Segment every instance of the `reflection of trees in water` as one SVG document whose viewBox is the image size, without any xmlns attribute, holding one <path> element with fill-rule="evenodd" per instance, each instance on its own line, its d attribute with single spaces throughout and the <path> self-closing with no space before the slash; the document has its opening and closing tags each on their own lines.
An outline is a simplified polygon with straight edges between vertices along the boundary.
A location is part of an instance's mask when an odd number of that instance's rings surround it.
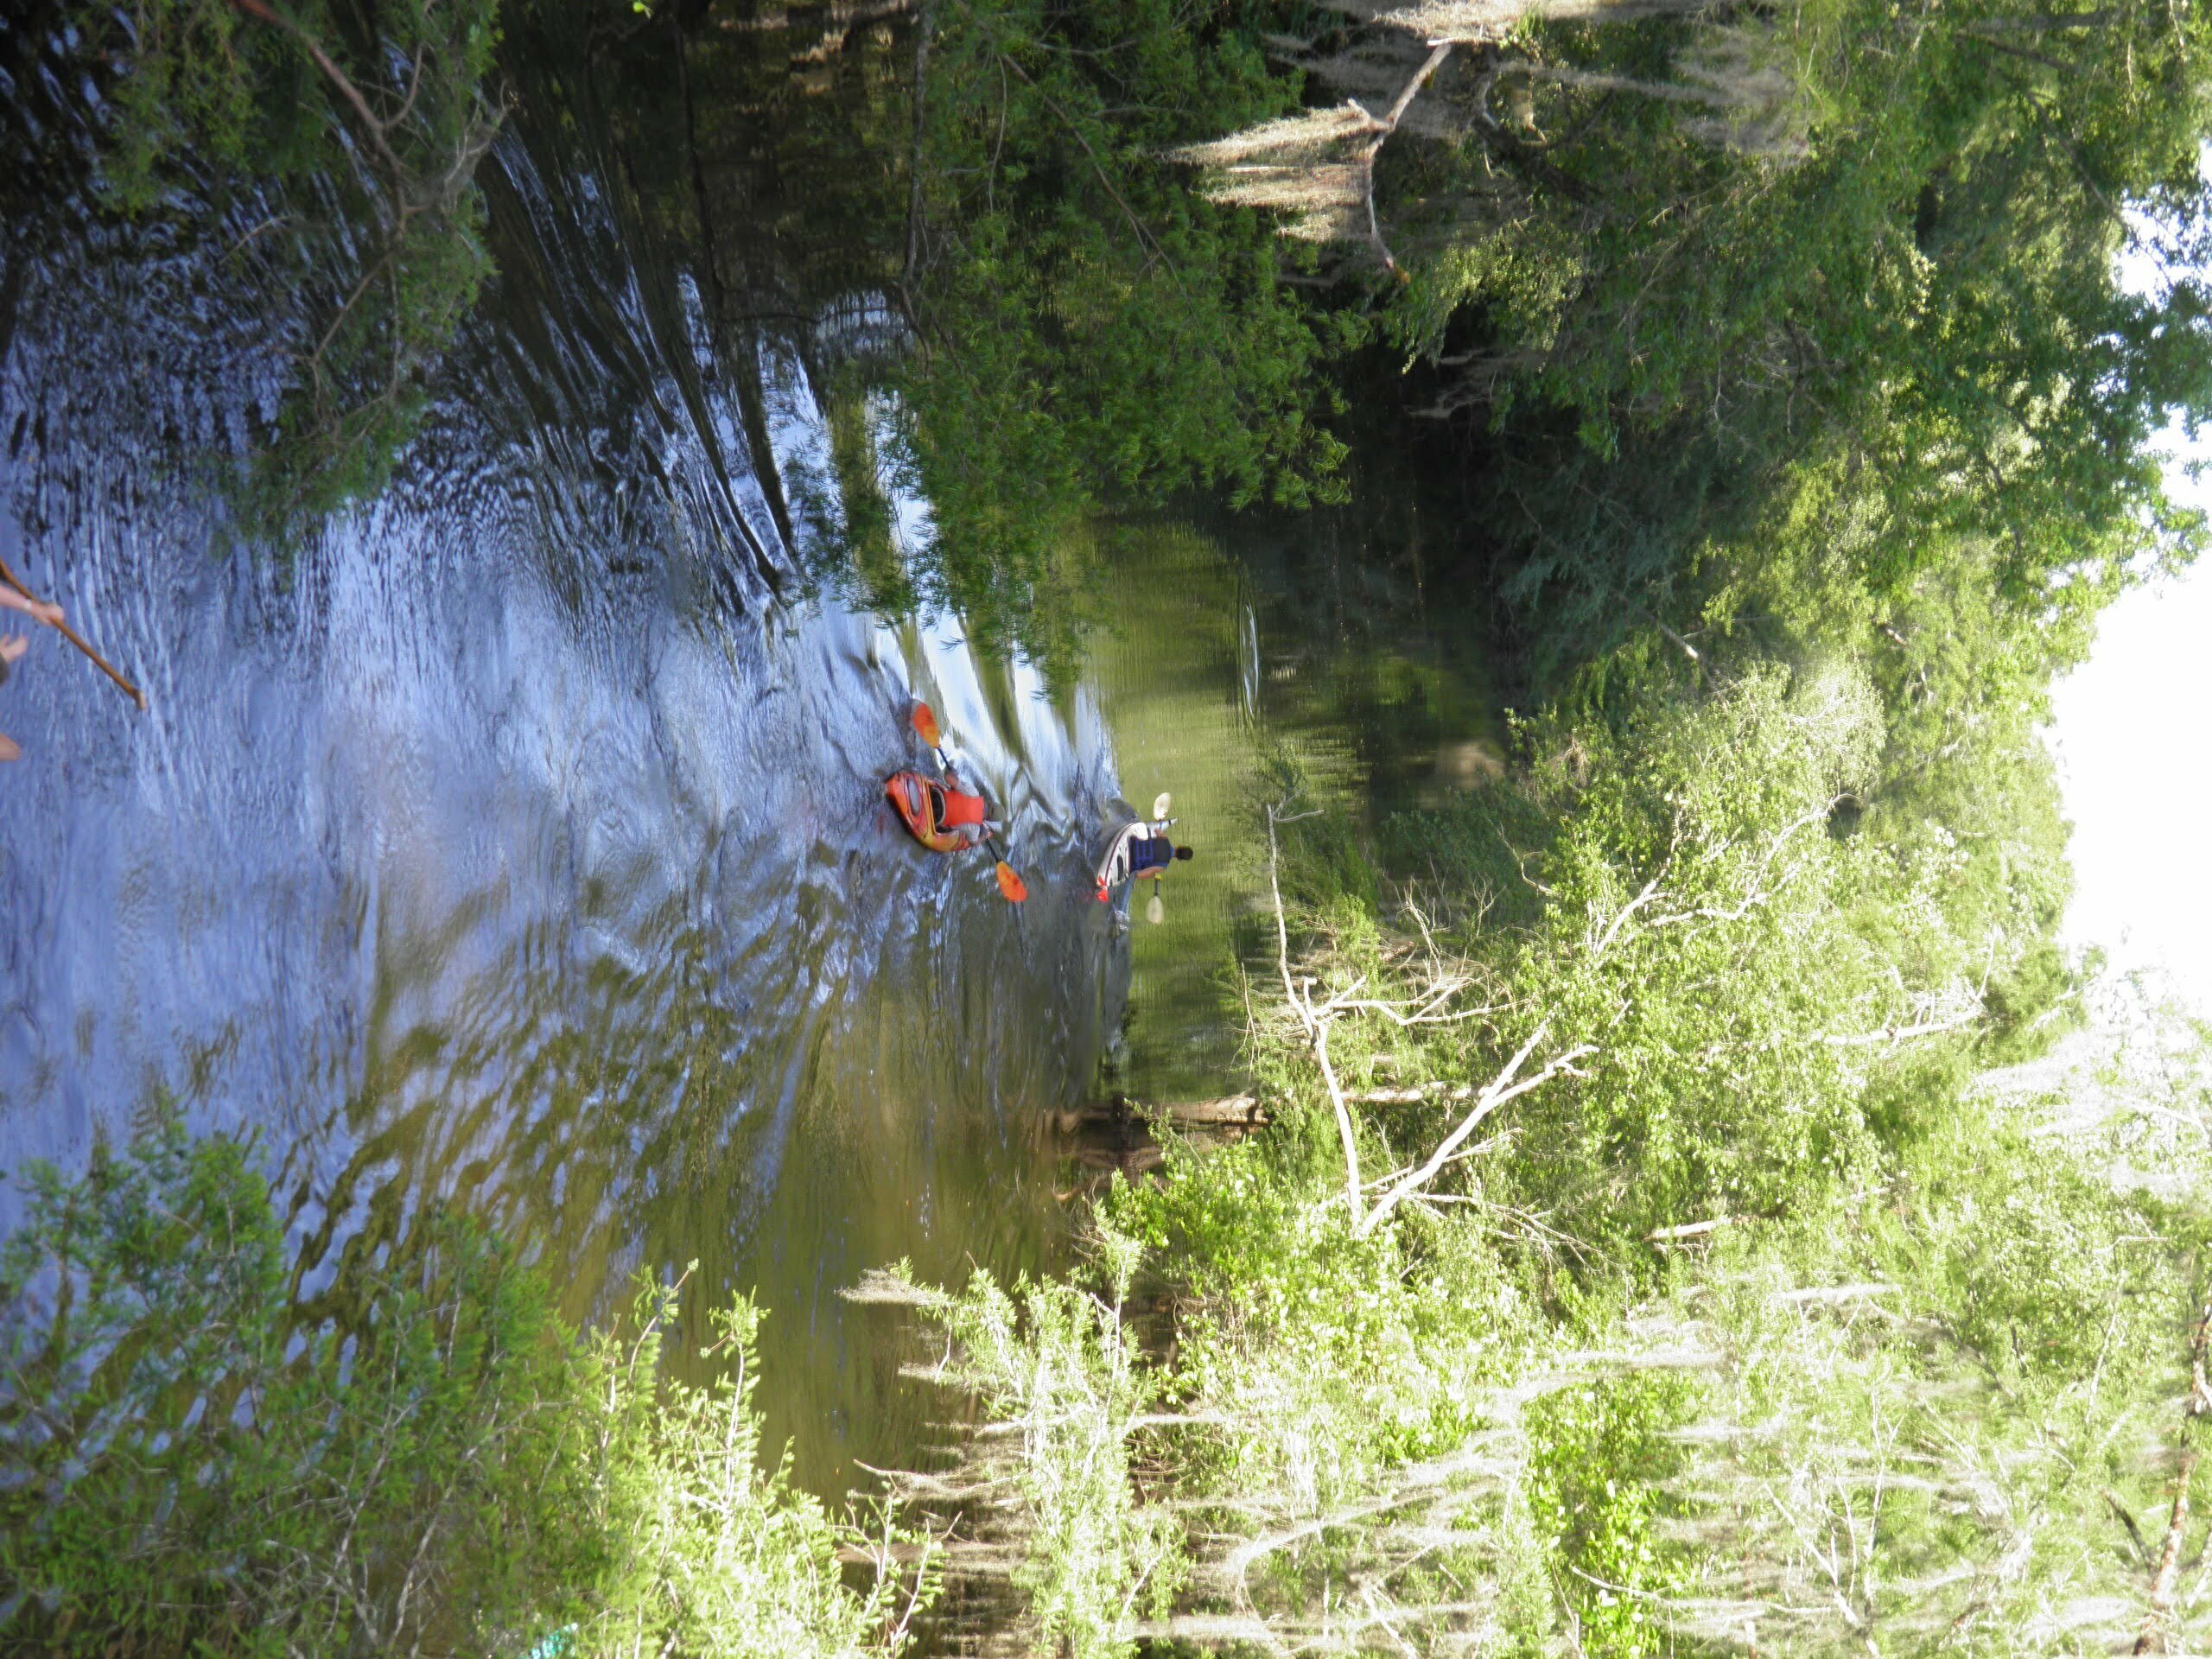
<svg viewBox="0 0 2212 1659">
<path fill-rule="evenodd" d="M 51 0 L 10 31 L 12 86 L 35 89 L 0 121 L 0 149 L 22 185 L 8 190 L 10 224 L 46 222 L 34 240 L 64 248 L 89 234 L 103 255 L 143 261 L 141 277 L 176 283 L 159 302 L 200 333 L 270 360 L 274 394 L 243 400 L 220 435 L 198 434 L 200 465 L 212 466 L 247 528 L 283 544 L 335 507 L 378 490 L 417 423 L 428 372 L 473 301 L 485 269 L 474 173 L 500 118 L 485 88 L 493 46 L 493 0 L 373 8 L 345 0 L 152 0 L 124 15 L 78 0 Z"/>
<path fill-rule="evenodd" d="M 11 249 L 0 297 L 13 312 L 32 259 L 121 264 L 162 375 L 140 425 L 175 469 L 224 480 L 247 529 L 296 544 L 334 508 L 379 493 L 428 411 L 438 437 L 408 470 L 454 471 L 449 448 L 485 419 L 489 442 L 587 442 L 606 502 L 566 506 L 611 531 L 643 525 L 662 546 L 706 532 L 743 572 L 730 596 L 758 599 L 807 549 L 835 559 L 839 513 L 803 523 L 782 478 L 777 432 L 887 339 L 883 299 L 898 277 L 905 184 L 886 177 L 887 142 L 908 109 L 885 29 L 854 29 L 820 66 L 794 66 L 791 30 L 609 20 L 563 0 L 510 11 L 497 94 L 512 117 L 489 165 L 477 167 L 499 118 L 487 96 L 486 5 L 368 17 L 343 4 L 310 29 L 282 3 L 242 12 L 198 0 L 173 0 L 103 108 L 85 102 L 81 69 L 105 75 L 97 28 L 69 46 L 75 0 L 53 0 L 0 41 L 0 63 L 18 91 L 0 113 Z M 217 38 L 236 41 L 220 86 L 199 86 L 188 72 Z M 211 392 L 226 409 L 213 423 L 176 409 Z M 489 270 L 495 293 L 468 322 L 479 281 Z M 671 462 L 671 439 L 704 464 Z"/>
<path fill-rule="evenodd" d="M 1269 284 L 1229 279 L 1260 234 L 1227 236 L 1142 130 L 1069 174 L 1061 149 L 1109 143 L 1100 86 L 1041 86 L 1015 101 L 1014 130 L 990 145 L 990 187 L 973 200 L 974 87 L 1043 74 L 1057 36 L 982 48 L 971 16 L 930 56 L 931 124 L 921 121 L 925 41 L 897 3 L 733 19 L 684 10 L 615 16 L 564 0 L 539 0 L 505 15 L 498 83 L 508 118 L 485 166 L 474 166 L 492 125 L 470 83 L 391 106 L 353 63 L 375 39 L 356 28 L 325 75 L 306 35 L 269 23 L 356 130 L 344 167 L 259 152 L 219 166 L 213 142 L 164 164 L 207 173 L 163 205 L 164 229 L 188 238 L 188 293 L 163 297 L 149 326 L 169 334 L 224 333 L 218 359 L 255 359 L 257 384 L 209 420 L 148 423 L 194 466 L 229 446 L 249 451 L 248 524 L 302 543 L 324 511 L 430 476 L 475 489 L 487 474 L 535 497 L 551 563 L 582 541 L 661 550 L 646 560 L 749 610 L 793 588 L 830 588 L 885 613 L 945 607 L 987 644 L 1020 642 L 1065 680 L 1100 601 L 1093 523 L 1100 499 L 1229 479 L 1245 494 L 1313 432 L 1271 392 L 1247 421 L 1248 340 L 1271 387 L 1279 348 L 1304 363 L 1313 346 Z M 1124 203 L 1141 173 L 1136 211 L 1198 237 L 1164 276 L 1154 230 L 1138 229 L 1151 255 L 1069 234 L 1090 218 L 1088 192 Z M 96 211 L 72 197 L 49 214 L 61 239 L 79 236 Z M 459 159 L 420 189 L 435 140 Z M 1179 100 L 1156 86 L 1140 99 L 1154 122 Z M 419 41 L 394 64 L 443 63 Z M 487 262 L 493 288 L 469 309 Z M 421 412 L 432 441 L 410 444 Z"/>
<path fill-rule="evenodd" d="M 482 443 L 563 450 L 540 507 L 554 563 L 585 532 L 603 542 L 658 549 L 701 571 L 740 609 L 801 584 L 852 582 L 867 601 L 897 610 L 906 600 L 868 413 L 868 365 L 880 365 L 905 335 L 886 297 L 897 282 L 905 187 L 887 170 L 890 135 L 906 121 L 906 94 L 885 32 L 859 30 L 821 66 L 794 65 L 791 42 L 805 31 L 681 27 L 671 17 L 576 31 L 565 7 L 544 5 L 511 22 L 505 58 L 519 109 L 487 178 L 490 242 L 499 275 L 485 314 L 464 340 L 445 378 L 473 407 L 448 411 L 449 423 L 487 422 Z"/>
<path fill-rule="evenodd" d="M 1357 507 L 1319 507 L 1291 522 L 1224 520 L 1214 527 L 1247 577 L 1255 612 L 1252 673 L 1255 709 L 1275 732 L 1294 740 L 1316 780 L 1357 787 L 1375 813 L 1434 802 L 1442 792 L 1478 785 L 1493 772 L 1498 751 L 1496 620 L 1486 591 L 1468 579 L 1471 548 L 1481 533 L 1457 508 L 1454 480 L 1436 478 L 1379 443 L 1358 449 Z"/>
</svg>

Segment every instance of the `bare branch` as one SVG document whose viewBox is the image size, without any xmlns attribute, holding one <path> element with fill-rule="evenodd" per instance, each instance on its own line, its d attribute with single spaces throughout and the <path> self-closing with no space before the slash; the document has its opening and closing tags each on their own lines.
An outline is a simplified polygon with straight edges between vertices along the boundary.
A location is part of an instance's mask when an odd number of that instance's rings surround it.
<svg viewBox="0 0 2212 1659">
<path fill-rule="evenodd" d="M 1951 1032 L 1974 1024 L 1982 1017 L 1983 1009 L 1978 1004 L 1950 1017 L 1929 1020 L 1905 1026 L 1883 1028 L 1871 1033 L 1851 1034 L 1824 1033 L 1814 1039 L 1827 1046 L 1842 1047 L 1884 1046 L 1892 1046 L 1909 1040 Z"/>
<path fill-rule="evenodd" d="M 1491 1113 L 1516 1096 L 1529 1092 L 1562 1072 L 1572 1072 L 1573 1061 L 1596 1052 L 1595 1047 L 1584 1044 L 1553 1058 L 1536 1076 L 1516 1083 L 1513 1079 L 1547 1032 L 1548 1020 L 1541 1024 L 1479 1096 L 1474 1107 L 1421 1166 L 1392 1186 L 1358 1222 L 1355 1232 L 1363 1236 L 1374 1230 L 1402 1198 L 1433 1179 Z"/>
<path fill-rule="evenodd" d="M 1656 1229 L 1644 1236 L 1644 1242 L 1657 1243 L 1684 1241 L 1701 1237 L 1732 1223 L 1736 1218 L 1730 1216 L 1721 1216 L 1700 1221 Z"/>
<path fill-rule="evenodd" d="M 2189 1491 L 2199 1456 L 2196 1446 L 2185 1446 L 2176 1477 L 2169 1524 L 2150 1590 L 2150 1605 L 2132 1650 L 2139 1656 L 2159 1650 L 2173 1614 L 2175 1588 L 2189 1512 Z M 2212 1409 L 2212 1383 L 2207 1383 L 2208 1348 L 2212 1348 L 2212 1303 L 2206 1304 L 2196 1325 L 2191 1350 L 2191 1387 L 2183 1408 L 2183 1430 Z"/>
<path fill-rule="evenodd" d="M 1329 1091 L 1345 1161 L 1347 1199 L 1356 1222 L 1362 1211 L 1362 1191 L 1356 1135 L 1350 1113 L 1328 1059 L 1323 1026 L 1294 982 L 1289 964 L 1287 923 L 1279 884 L 1279 849 L 1277 825 L 1283 821 L 1280 810 L 1290 802 L 1268 804 L 1270 887 L 1278 937 L 1278 964 L 1286 995 L 1313 1045 Z"/>
<path fill-rule="evenodd" d="M 1369 241 L 1385 269 L 1402 281 L 1408 280 L 1392 256 L 1381 233 L 1374 197 L 1373 162 L 1382 145 L 1395 130 L 1414 99 L 1452 50 L 1452 41 L 1435 42 L 1424 61 L 1380 119 L 1376 135 L 1365 148 L 1362 158 Z"/>
</svg>

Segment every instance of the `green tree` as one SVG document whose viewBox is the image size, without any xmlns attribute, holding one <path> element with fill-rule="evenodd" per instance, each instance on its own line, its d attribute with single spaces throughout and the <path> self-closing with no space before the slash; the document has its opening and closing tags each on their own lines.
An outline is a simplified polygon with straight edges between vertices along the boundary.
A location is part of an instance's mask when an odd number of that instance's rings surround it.
<svg viewBox="0 0 2212 1659">
<path fill-rule="evenodd" d="M 1853 0 L 1808 0 L 1752 15 L 1693 5 L 1423 6 L 1382 13 L 1365 34 L 1313 42 L 1312 71 L 1364 98 L 1374 116 L 1264 125 L 1201 151 L 1223 199 L 1261 201 L 1304 179 L 1377 204 L 1406 283 L 1389 287 L 1389 325 L 1408 355 L 1427 361 L 1435 414 L 1465 411 L 1486 426 L 1484 494 L 1509 592 L 1541 621 L 1554 661 L 1586 662 L 1651 618 L 1682 629 L 1713 592 L 1792 542 L 1885 594 L 1973 538 L 1993 543 L 1998 593 L 2024 621 L 2072 582 L 2100 588 L 2129 563 L 2185 554 L 2198 526 L 2164 499 L 2151 442 L 2212 397 L 2197 145 L 2205 124 L 2202 27 L 2148 4 L 2058 15 L 1994 4 L 1910 15 Z M 2117 267 L 2123 250 L 2157 275 L 2144 287 Z M 1394 93 L 1414 94 L 1402 121 L 1382 116 Z M 1401 172 L 1375 175 L 1381 134 Z"/>
<path fill-rule="evenodd" d="M 1232 3 L 1184 8 L 1154 0 L 1059 10 L 1024 0 L 953 0 L 931 10 L 926 53 L 917 56 L 921 107 L 905 286 L 918 329 L 913 352 L 893 376 L 899 434 L 934 519 L 929 597 L 956 603 L 999 638 L 1023 632 L 1022 618 L 1074 612 L 1077 626 L 1029 635 L 1062 668 L 1084 617 L 1080 599 L 1096 578 L 1079 567 L 1099 510 L 1160 503 L 1183 489 L 1294 505 L 1334 494 L 1342 448 L 1325 425 L 1332 406 L 1321 365 L 1361 333 L 1357 317 L 1313 308 L 1276 277 L 1281 252 L 1256 217 L 1199 199 L 1165 150 L 1229 123 L 1279 113 L 1296 97 L 1296 80 L 1268 70 L 1260 43 L 1261 13 Z"/>
</svg>

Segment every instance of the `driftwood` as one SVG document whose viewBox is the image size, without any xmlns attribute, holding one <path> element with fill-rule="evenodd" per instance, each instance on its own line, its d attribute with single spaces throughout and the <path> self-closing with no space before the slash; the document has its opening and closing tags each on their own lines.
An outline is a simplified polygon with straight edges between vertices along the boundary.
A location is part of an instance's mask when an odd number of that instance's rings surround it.
<svg viewBox="0 0 2212 1659">
<path fill-rule="evenodd" d="M 1147 1124 L 1165 1121 L 1185 1130 L 1247 1130 L 1266 1125 L 1272 1118 L 1255 1095 L 1240 1094 L 1196 1102 L 1150 1104 L 1132 1102 L 1118 1094 L 1103 1102 L 1088 1103 L 1057 1115 L 1057 1127 L 1063 1135 L 1074 1135 L 1093 1126 L 1121 1123 L 1133 1117 Z"/>
<path fill-rule="evenodd" d="M 1075 1162 L 1089 1169 L 1119 1172 L 1131 1178 L 1160 1167 L 1165 1156 L 1154 1130 L 1167 1125 L 1185 1134 L 1214 1141 L 1238 1140 L 1270 1122 L 1272 1116 L 1254 1095 L 1240 1094 L 1193 1102 L 1155 1103 L 1134 1102 L 1120 1095 L 1055 1113 L 1052 1126 L 1058 1135 L 1075 1142 L 1070 1152 Z"/>
</svg>

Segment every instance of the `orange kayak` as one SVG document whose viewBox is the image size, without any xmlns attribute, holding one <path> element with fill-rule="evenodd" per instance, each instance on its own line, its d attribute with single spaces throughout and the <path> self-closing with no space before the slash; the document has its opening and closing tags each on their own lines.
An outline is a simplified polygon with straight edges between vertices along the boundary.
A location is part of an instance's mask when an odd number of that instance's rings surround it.
<svg viewBox="0 0 2212 1659">
<path fill-rule="evenodd" d="M 902 771 L 891 775 L 885 783 L 886 795 L 905 827 L 925 847 L 939 853 L 954 853 L 967 850 L 979 842 L 961 830 L 940 828 L 944 809 L 941 786 L 916 771 Z"/>
</svg>

